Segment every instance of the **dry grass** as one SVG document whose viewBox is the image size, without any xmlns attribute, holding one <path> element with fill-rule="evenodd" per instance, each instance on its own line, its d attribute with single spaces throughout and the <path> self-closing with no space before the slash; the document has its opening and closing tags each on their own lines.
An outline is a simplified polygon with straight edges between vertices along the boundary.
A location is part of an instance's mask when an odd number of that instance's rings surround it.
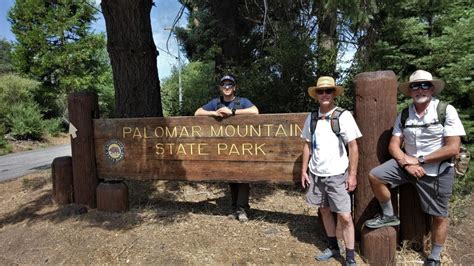
<svg viewBox="0 0 474 266">
<path fill-rule="evenodd" d="M 0 264 L 195 264 L 314 264 L 314 253 L 326 247 L 320 236 L 321 227 L 317 222 L 316 211 L 304 203 L 299 187 L 277 185 L 252 185 L 250 221 L 244 224 L 227 218 L 229 201 L 226 184 L 157 181 L 153 182 L 128 181 L 130 196 L 130 211 L 123 213 L 110 213 L 89 209 L 87 213 L 80 214 L 76 205 L 56 206 L 52 200 L 50 174 L 48 170 L 0 184 Z M 471 236 L 465 228 L 455 227 L 442 258 L 444 263 L 462 262 L 468 264 L 473 243 Z M 408 249 L 408 242 L 396 254 L 397 264 L 421 264 L 425 255 Z M 332 265 L 342 263 L 342 260 L 331 260 L 325 264 Z M 358 264 L 364 264 L 361 258 L 357 257 Z M 468 233 L 459 235 L 460 231 Z"/>
</svg>

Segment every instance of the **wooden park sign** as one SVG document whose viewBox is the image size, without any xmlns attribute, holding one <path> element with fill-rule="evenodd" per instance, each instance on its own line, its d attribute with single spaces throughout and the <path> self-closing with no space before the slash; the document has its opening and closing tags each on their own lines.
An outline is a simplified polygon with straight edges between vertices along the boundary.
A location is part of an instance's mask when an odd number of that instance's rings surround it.
<svg viewBox="0 0 474 266">
<path fill-rule="evenodd" d="M 211 117 L 135 118 L 113 119 L 93 119 L 93 138 L 95 150 L 97 173 L 99 178 L 113 178 L 147 180 L 151 179 L 170 180 L 254 182 L 292 182 L 300 179 L 301 162 L 303 142 L 300 137 L 307 113 L 295 113 L 291 114 L 242 115 L 219 120 Z"/>
</svg>

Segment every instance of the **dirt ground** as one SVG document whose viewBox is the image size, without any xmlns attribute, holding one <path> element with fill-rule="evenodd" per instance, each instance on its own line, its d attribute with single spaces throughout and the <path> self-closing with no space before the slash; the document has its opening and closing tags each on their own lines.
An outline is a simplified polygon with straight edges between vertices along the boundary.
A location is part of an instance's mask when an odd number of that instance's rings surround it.
<svg viewBox="0 0 474 266">
<path fill-rule="evenodd" d="M 152 182 L 128 182 L 130 194 L 130 210 L 125 213 L 110 213 L 89 209 L 87 213 L 80 214 L 76 205 L 57 206 L 52 199 L 50 173 L 48 170 L 0 184 L 0 264 L 109 264 L 314 264 L 314 253 L 326 247 L 320 235 L 321 226 L 317 222 L 316 211 L 307 206 L 303 200 L 301 190 L 293 186 L 271 185 L 253 185 L 251 192 L 252 210 L 249 214 L 250 222 L 242 223 L 227 217 L 230 201 L 226 183 L 196 183 L 160 181 Z M 443 258 L 444 262 L 474 265 L 474 237 L 473 221 L 470 214 L 474 213 L 472 197 L 462 208 L 468 214 L 451 227 Z M 397 254 L 397 263 L 422 264 L 422 254 L 400 249 Z M 344 261 L 331 260 L 325 264 L 338 264 Z M 364 264 L 358 255 L 357 263 Z"/>
</svg>

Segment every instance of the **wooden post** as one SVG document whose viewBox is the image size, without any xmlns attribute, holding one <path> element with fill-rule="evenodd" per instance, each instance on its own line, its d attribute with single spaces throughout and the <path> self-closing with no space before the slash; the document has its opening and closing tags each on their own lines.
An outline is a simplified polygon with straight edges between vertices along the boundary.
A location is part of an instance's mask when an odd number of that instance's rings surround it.
<svg viewBox="0 0 474 266">
<path fill-rule="evenodd" d="M 419 197 L 415 187 L 411 184 L 406 184 L 399 187 L 399 201 L 400 209 L 399 213 L 400 223 L 400 241 L 409 241 L 409 247 L 417 251 L 429 250 L 430 238 L 431 216 L 422 211 Z"/>
<path fill-rule="evenodd" d="M 70 123 L 77 129 L 77 137 L 71 136 L 72 158 L 73 173 L 74 193 L 74 202 L 80 204 L 84 204 L 92 208 L 96 208 L 96 190 L 98 183 L 95 160 L 95 151 L 93 137 L 93 118 L 98 118 L 98 105 L 97 94 L 90 92 L 77 92 L 70 95 L 68 99 L 68 106 Z"/>
<path fill-rule="evenodd" d="M 362 231 L 361 251 L 367 263 L 371 265 L 395 265 L 395 256 L 397 244 L 396 237 L 396 230 L 392 227 L 387 227 L 376 229 L 375 230 L 363 227 L 365 228 Z"/>
<path fill-rule="evenodd" d="M 128 187 L 124 182 L 120 181 L 108 181 L 104 182 L 101 182 L 97 188 L 97 209 L 103 211 L 117 212 L 126 211 L 129 209 L 128 194 Z"/>
<path fill-rule="evenodd" d="M 397 105 L 397 76 L 391 71 L 378 71 L 358 74 L 355 78 L 355 119 L 364 137 L 357 140 L 359 149 L 359 159 L 357 179 L 357 187 L 354 197 L 354 220 L 357 238 L 359 238 L 363 225 L 366 220 L 371 218 L 378 212 L 379 208 L 370 186 L 368 179 L 368 175 L 371 169 L 386 161 L 390 158 L 388 151 L 388 145 L 391 135 L 392 128 L 397 114 L 396 103 Z"/>
<path fill-rule="evenodd" d="M 60 205 L 72 203 L 73 199 L 73 183 L 72 164 L 72 160 L 71 156 L 64 156 L 55 158 L 52 163 L 52 172 L 53 194 L 53 198 L 56 203 Z"/>
</svg>

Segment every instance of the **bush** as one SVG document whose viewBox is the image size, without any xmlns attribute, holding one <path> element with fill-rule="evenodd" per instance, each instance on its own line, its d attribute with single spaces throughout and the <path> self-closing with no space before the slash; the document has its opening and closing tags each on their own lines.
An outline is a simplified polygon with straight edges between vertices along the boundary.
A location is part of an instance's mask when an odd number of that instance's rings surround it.
<svg viewBox="0 0 474 266">
<path fill-rule="evenodd" d="M 0 155 L 6 154 L 10 152 L 11 150 L 11 148 L 7 141 L 6 141 L 4 137 L 5 131 L 5 127 L 3 123 L 0 123 Z"/>
<path fill-rule="evenodd" d="M 63 122 L 61 118 L 54 118 L 52 119 L 44 120 L 44 126 L 45 132 L 54 137 L 60 135 L 58 134 L 64 131 L 64 127 Z"/>
<path fill-rule="evenodd" d="M 26 104 L 22 103 L 12 107 L 10 112 L 7 116 L 7 120 L 11 127 L 11 132 L 12 136 L 18 139 L 27 139 L 38 140 L 42 139 L 43 134 L 45 126 L 41 113 L 37 104 Z"/>
<path fill-rule="evenodd" d="M 39 83 L 35 81 L 28 79 L 23 78 L 16 75 L 10 74 L 5 75 L 0 75 L 0 121 L 3 121 L 6 117 L 11 111 L 11 107 L 18 104 L 23 103 L 33 103 L 33 94 L 35 90 L 37 90 Z M 8 124 L 7 127 L 8 130 Z"/>
</svg>

